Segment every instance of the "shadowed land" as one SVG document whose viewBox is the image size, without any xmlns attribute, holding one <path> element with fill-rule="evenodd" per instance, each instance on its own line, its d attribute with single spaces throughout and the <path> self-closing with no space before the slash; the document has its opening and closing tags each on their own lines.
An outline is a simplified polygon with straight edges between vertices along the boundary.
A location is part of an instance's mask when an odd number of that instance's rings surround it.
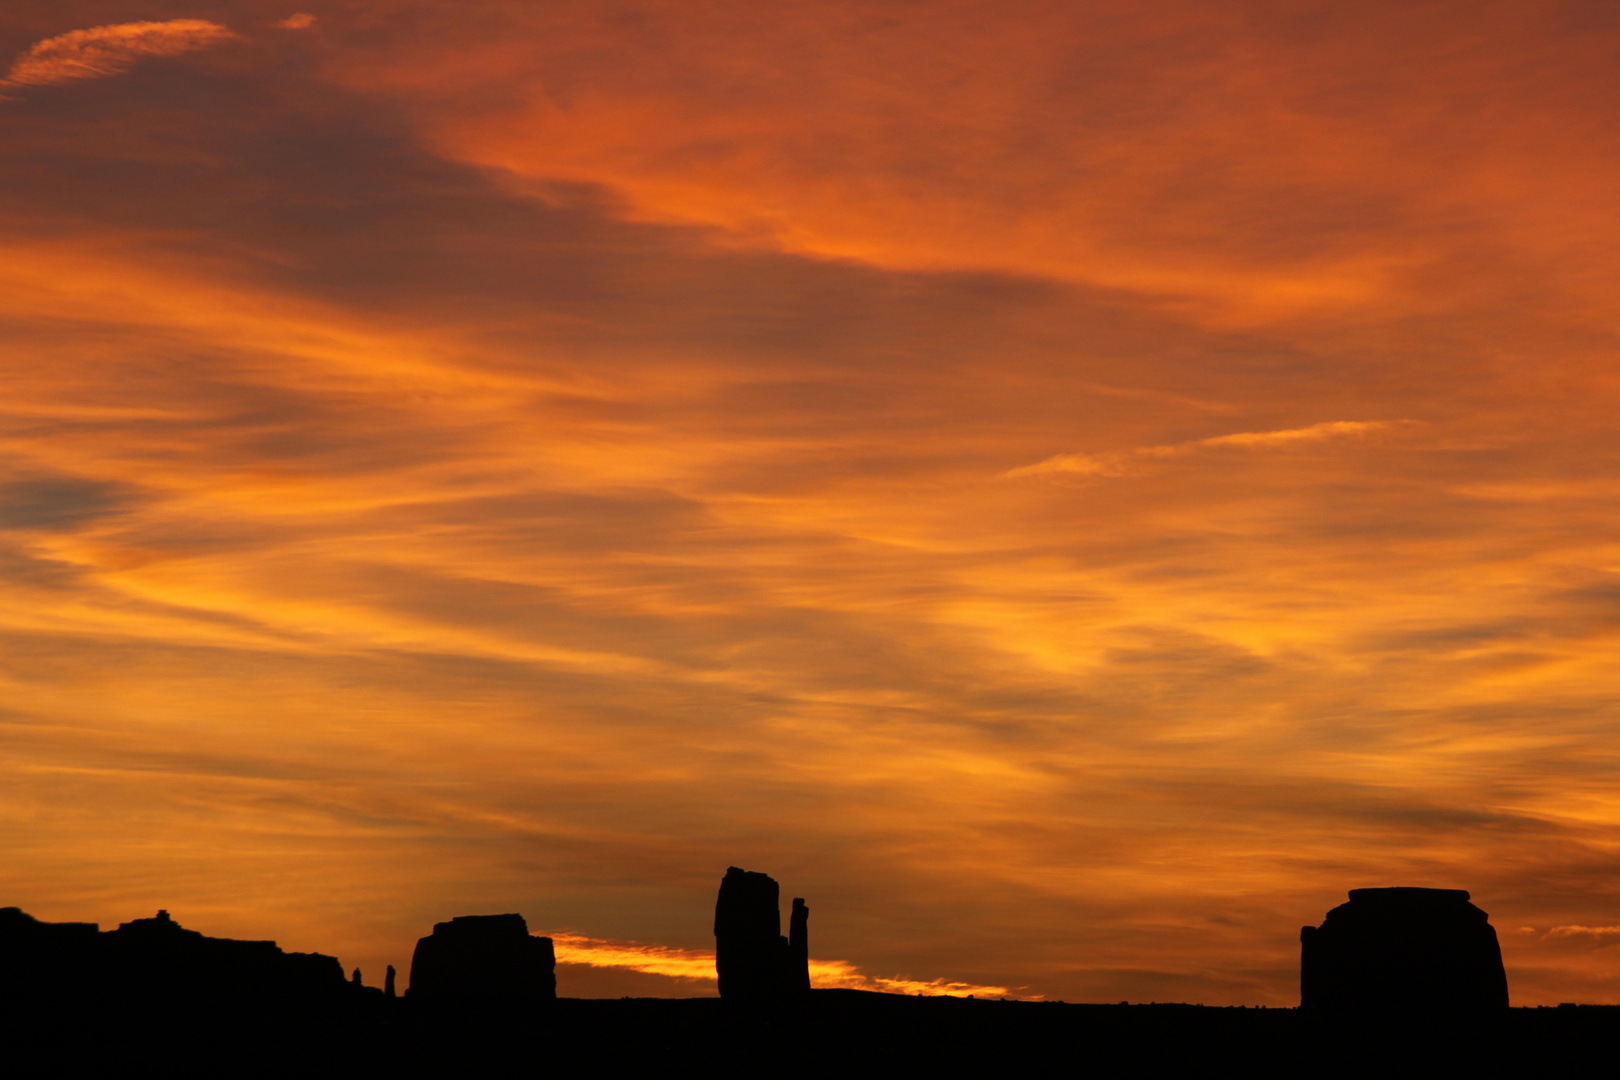
<svg viewBox="0 0 1620 1080">
<path fill-rule="evenodd" d="M 15 908 L 0 910 L 0 1036 L 12 1056 L 53 1072 L 141 1064 L 245 1074 L 463 1076 L 575 1072 L 631 1076 L 699 1068 L 712 1073 L 788 1075 L 1057 1070 L 1108 1076 L 1164 1071 L 1221 1075 L 1555 1075 L 1611 1062 L 1620 1028 L 1620 1006 L 1510 1009 L 1500 952 L 1486 915 L 1458 890 L 1363 889 L 1302 934 L 1302 1005 L 1299 1009 L 1001 1001 L 810 989 L 807 972 L 809 907 L 794 899 L 789 937 L 780 935 L 779 887 L 769 876 L 731 868 L 722 882 L 714 917 L 721 998 L 596 1000 L 557 998 L 551 939 L 530 935 L 522 915 L 463 916 L 439 924 L 416 945 L 407 994 L 395 996 L 392 967 L 384 989 L 362 986 L 359 971 L 346 979 L 335 957 L 282 952 L 274 943 L 213 939 L 183 928 L 164 912 L 103 933 L 93 923 L 42 924 Z"/>
</svg>

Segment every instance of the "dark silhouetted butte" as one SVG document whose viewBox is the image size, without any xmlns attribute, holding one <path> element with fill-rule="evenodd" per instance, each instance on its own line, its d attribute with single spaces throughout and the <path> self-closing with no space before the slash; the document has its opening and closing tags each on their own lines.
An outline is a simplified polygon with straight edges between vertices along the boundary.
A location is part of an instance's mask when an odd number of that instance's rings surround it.
<svg viewBox="0 0 1620 1080">
<path fill-rule="evenodd" d="M 556 1000 L 555 956 L 552 938 L 531 936 L 524 919 L 519 913 L 483 916 L 462 916 L 435 925 L 432 935 L 419 939 L 413 957 L 407 996 L 413 1003 L 439 1005 L 519 1005 Z"/>
<path fill-rule="evenodd" d="M 1330 911 L 1321 927 L 1302 927 L 1301 1004 L 1306 1010 L 1328 1012 L 1370 1011 L 1374 1010 L 1472 1012 L 1509 1007 L 1506 977 L 1497 936 L 1485 912 L 1472 904 L 1467 891 L 1420 888 L 1376 888 L 1350 890 L 1349 902 Z"/>
</svg>

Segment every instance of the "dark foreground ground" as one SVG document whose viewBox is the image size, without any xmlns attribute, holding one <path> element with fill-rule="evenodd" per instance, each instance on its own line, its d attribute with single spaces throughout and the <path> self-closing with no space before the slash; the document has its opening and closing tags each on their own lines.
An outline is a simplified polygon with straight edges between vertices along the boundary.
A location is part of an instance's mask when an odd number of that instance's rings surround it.
<svg viewBox="0 0 1620 1080">
<path fill-rule="evenodd" d="M 834 990 L 816 992 L 788 1009 L 747 1009 L 715 999 L 560 1000 L 537 1009 L 428 1014 L 405 1000 L 372 999 L 337 1010 L 237 1009 L 224 992 L 180 1009 L 121 995 L 119 1007 L 71 1016 L 13 1001 L 0 1032 L 10 1075 L 72 1075 L 101 1071 L 231 1076 L 264 1075 L 485 1077 L 571 1075 L 837 1076 L 943 1074 L 1106 1076 L 1579 1076 L 1620 1074 L 1620 1007 L 1580 1006 L 1510 1010 L 1487 1017 L 1408 1016 L 1323 1020 L 1292 1009 L 1219 1008 L 1181 1005 L 1091 1005 L 909 997 Z"/>
</svg>

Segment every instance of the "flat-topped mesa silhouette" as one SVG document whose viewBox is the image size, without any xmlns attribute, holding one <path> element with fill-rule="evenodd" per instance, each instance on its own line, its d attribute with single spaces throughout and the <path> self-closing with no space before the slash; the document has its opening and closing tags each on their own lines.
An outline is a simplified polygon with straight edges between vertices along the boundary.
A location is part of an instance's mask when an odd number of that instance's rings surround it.
<svg viewBox="0 0 1620 1080">
<path fill-rule="evenodd" d="M 1313 1012 L 1418 1011 L 1475 1012 L 1508 1008 L 1507 981 L 1497 936 L 1485 912 L 1471 903 L 1468 891 L 1402 887 L 1349 890 L 1349 902 L 1329 911 L 1321 927 L 1301 928 L 1301 1007 Z"/>
<path fill-rule="evenodd" d="M 728 1001 L 753 1002 L 778 1001 L 810 990 L 808 971 L 808 909 L 803 898 L 794 898 L 790 926 L 790 938 L 781 937 L 780 890 L 778 883 L 766 874 L 729 867 L 721 883 L 715 912 L 716 966 L 720 996 Z"/>
<path fill-rule="evenodd" d="M 530 936 L 525 919 L 519 913 L 482 916 L 462 916 L 436 924 L 431 936 L 419 939 L 413 956 L 407 999 L 416 1004 L 444 1005 L 509 1006 L 531 1005 L 556 1000 L 555 952 L 552 938 Z"/>
<path fill-rule="evenodd" d="M 347 988 L 338 959 L 320 954 L 285 953 L 274 942 L 212 938 L 182 927 L 163 910 L 153 918 L 132 920 L 105 934 L 93 923 L 42 923 L 16 908 L 0 909 L 0 968 L 4 997 L 24 1002 L 30 990 L 57 1002 L 106 1003 L 116 1001 L 124 1008 L 224 1008 L 226 1001 L 250 1007 L 325 1007 L 344 999 Z"/>
</svg>

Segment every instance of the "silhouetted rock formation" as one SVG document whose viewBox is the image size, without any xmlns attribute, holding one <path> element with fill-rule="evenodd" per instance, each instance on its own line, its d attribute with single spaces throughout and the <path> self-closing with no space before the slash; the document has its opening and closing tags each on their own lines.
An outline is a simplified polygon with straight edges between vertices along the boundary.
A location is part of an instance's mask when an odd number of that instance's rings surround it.
<svg viewBox="0 0 1620 1080">
<path fill-rule="evenodd" d="M 1351 889 L 1349 902 L 1330 911 L 1320 928 L 1308 926 L 1301 928 L 1301 1006 L 1314 1011 L 1422 1010 L 1471 1011 L 1508 1008 L 1508 990 L 1498 939 L 1486 913 L 1469 902 L 1467 891 L 1418 888 Z"/>
<path fill-rule="evenodd" d="M 779 884 L 767 875 L 730 867 L 722 881 L 715 913 L 716 967 L 721 998 L 736 1001 L 771 1001 L 809 990 L 807 926 L 809 912 L 803 900 L 795 898 L 791 926 L 792 940 L 780 936 Z"/>
<path fill-rule="evenodd" d="M 530 936 L 525 920 L 519 913 L 484 916 L 462 916 L 435 925 L 433 934 L 418 941 L 413 957 L 407 998 L 416 1003 L 483 1006 L 535 1004 L 556 999 L 555 955 L 552 938 Z"/>
<path fill-rule="evenodd" d="M 199 932 L 184 929 L 164 910 L 154 918 L 134 920 L 103 936 L 117 981 L 144 994 L 173 999 L 216 999 L 223 991 L 248 1002 L 333 999 L 345 990 L 342 969 L 336 958 L 320 954 L 285 953 L 272 941 L 250 941 L 207 937 Z"/>
<path fill-rule="evenodd" d="M 227 999 L 234 1007 L 258 1009 L 290 1003 L 319 1008 L 333 1005 L 345 991 L 342 969 L 335 958 L 318 954 L 285 953 L 272 941 L 246 941 L 208 937 L 182 927 L 161 910 L 156 917 L 123 923 L 118 930 L 104 933 L 92 923 L 43 924 L 15 908 L 0 909 L 0 978 L 4 997 L 13 1003 L 35 1008 L 54 1003 L 88 1006 L 119 1000 L 136 1009 L 218 1009 Z"/>
<path fill-rule="evenodd" d="M 789 973 L 790 989 L 807 993 L 811 988 L 808 969 L 808 926 L 809 910 L 803 898 L 794 898 L 790 923 L 790 968 Z"/>
<path fill-rule="evenodd" d="M 1487 921 L 1462 892 L 1360 889 L 1318 929 L 1306 928 L 1306 982 L 1314 985 L 1307 1010 L 1178 1005 L 1067 1005 L 828 989 L 778 996 L 800 986 L 809 909 L 795 901 L 789 942 L 763 932 L 777 928 L 774 881 L 733 869 L 723 887 L 715 919 L 728 973 L 735 976 L 738 944 L 790 961 L 754 991 L 783 1006 L 752 1009 L 711 999 L 565 999 L 521 1013 L 488 992 L 513 970 L 551 974 L 552 953 L 518 916 L 459 919 L 437 926 L 414 965 L 420 985 L 455 986 L 452 968 L 476 988 L 463 1008 L 419 1007 L 349 981 L 332 957 L 285 955 L 271 943 L 205 938 L 161 914 L 103 933 L 93 924 L 44 924 L 13 908 L 0 910 L 0 1043 L 12 1074 L 117 1075 L 154 1069 L 173 1075 L 456 1077 L 530 1074 L 652 1076 L 688 1060 L 715 1076 L 820 1075 L 832 1067 L 858 1076 L 925 1073 L 1047 1076 L 1080 1069 L 1095 1076 L 1579 1076 L 1611 1073 L 1620 1034 L 1620 1006 L 1456 1010 L 1458 972 L 1489 954 L 1500 1006 L 1506 996 Z M 1346 985 L 1359 986 L 1359 1000 L 1427 1005 L 1399 1016 L 1327 1005 Z M 1427 997 L 1404 994 L 1403 985 L 1430 988 Z M 1414 975 L 1413 956 L 1429 963 Z"/>
<path fill-rule="evenodd" d="M 386 997 L 392 999 L 396 997 L 396 970 L 394 965 L 389 964 L 386 969 L 384 993 Z"/>
</svg>

